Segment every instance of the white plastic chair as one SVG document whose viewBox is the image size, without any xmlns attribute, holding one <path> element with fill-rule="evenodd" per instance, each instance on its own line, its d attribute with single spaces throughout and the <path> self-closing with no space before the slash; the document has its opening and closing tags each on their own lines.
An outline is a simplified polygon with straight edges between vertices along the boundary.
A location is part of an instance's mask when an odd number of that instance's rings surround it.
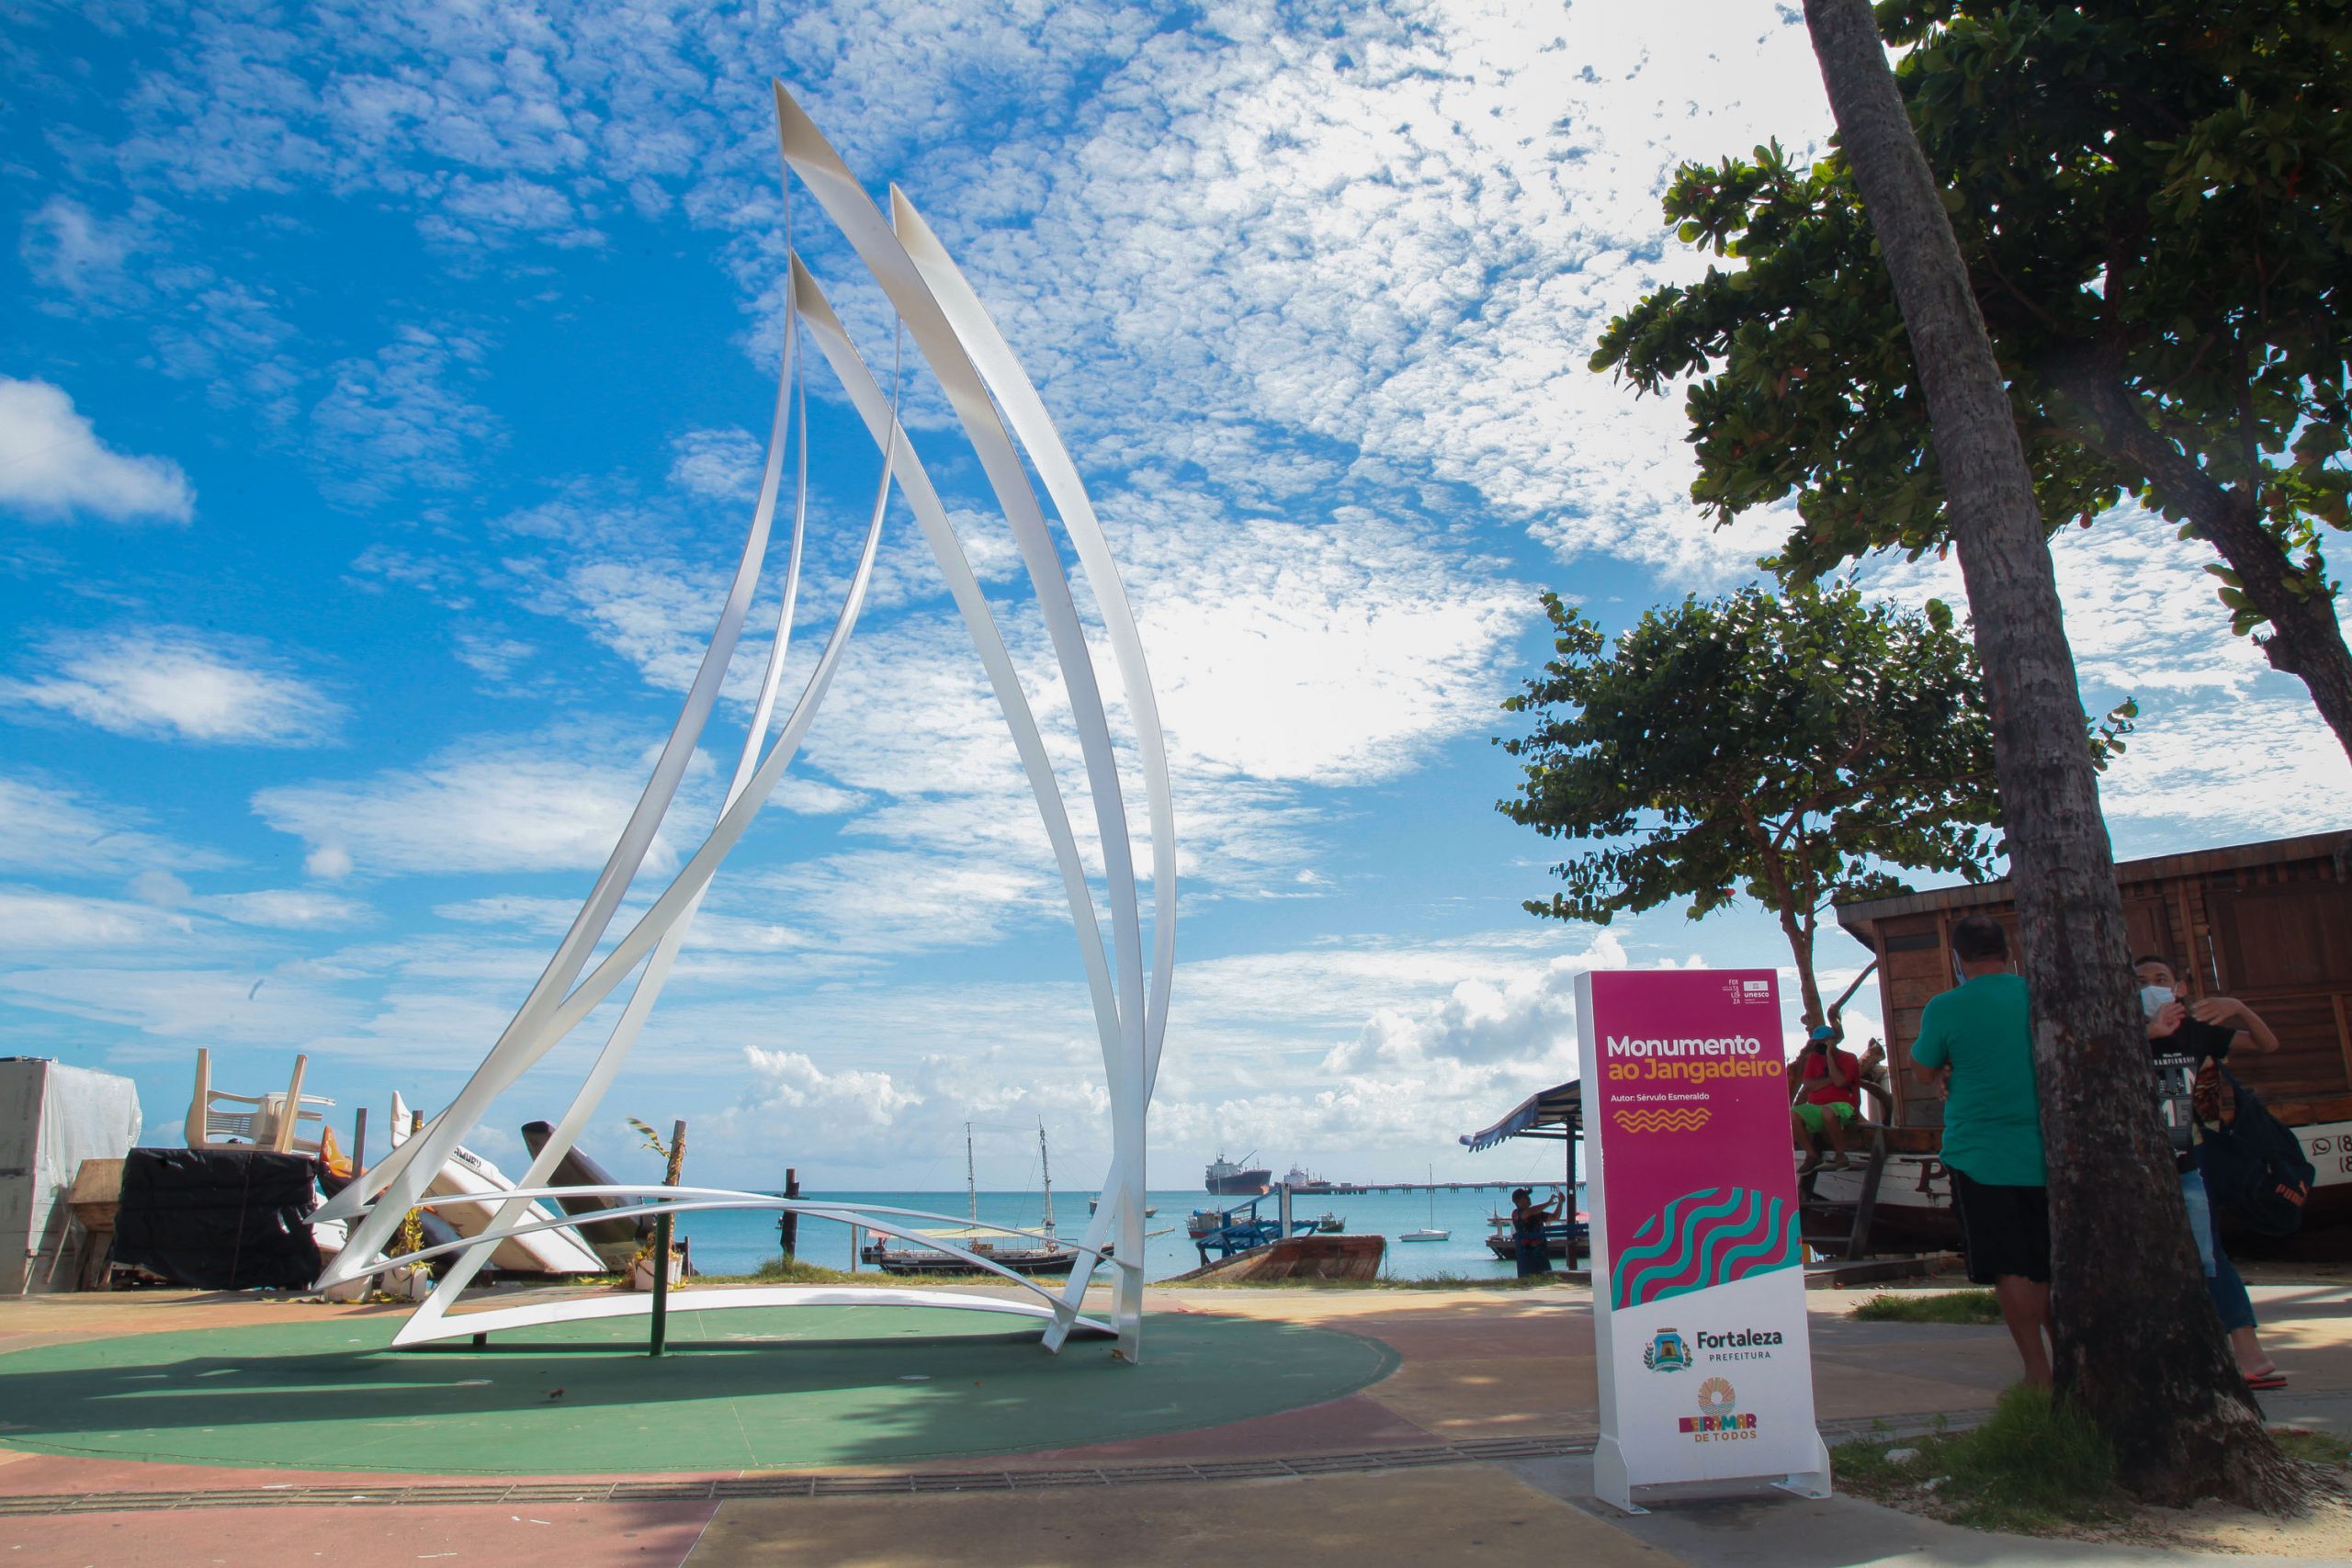
<svg viewBox="0 0 2352 1568">
<path fill-rule="evenodd" d="M 335 1105 L 333 1100 L 300 1093 L 307 1068 L 307 1055 L 297 1055 L 289 1088 L 283 1092 L 247 1097 L 211 1088 L 209 1049 L 198 1048 L 195 1088 L 185 1126 L 186 1143 L 189 1148 L 265 1146 L 277 1151 L 323 1155 L 324 1111 Z M 306 1138 L 300 1135 L 303 1122 L 317 1123 L 319 1135 Z M 288 1105 L 296 1108 L 292 1116 L 286 1113 Z"/>
</svg>

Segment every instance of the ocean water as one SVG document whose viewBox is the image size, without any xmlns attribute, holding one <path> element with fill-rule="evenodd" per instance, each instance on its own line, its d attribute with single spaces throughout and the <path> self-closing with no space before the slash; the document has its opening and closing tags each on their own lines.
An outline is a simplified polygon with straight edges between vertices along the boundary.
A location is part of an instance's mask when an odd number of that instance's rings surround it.
<svg viewBox="0 0 2352 1568">
<path fill-rule="evenodd" d="M 1498 1191 L 1441 1191 L 1357 1195 L 1300 1195 L 1295 1199 L 1294 1219 L 1312 1218 L 1328 1211 L 1345 1219 L 1347 1235 L 1380 1234 L 1391 1238 L 1383 1268 L 1385 1277 L 1406 1279 L 1453 1275 L 1479 1278 L 1510 1276 L 1513 1265 L 1496 1259 L 1485 1244 L 1491 1214 L 1509 1213 L 1509 1194 Z M 679 1230 L 691 1239 L 694 1266 L 707 1273 L 747 1273 L 780 1254 L 775 1214 L 764 1212 L 716 1212 L 679 1215 Z M 1200 1190 L 1162 1190 L 1148 1195 L 1158 1213 L 1147 1222 L 1147 1278 L 1158 1280 L 1193 1269 L 1201 1259 L 1185 1233 L 1186 1218 L 1195 1210 L 1247 1201 L 1214 1198 Z M 803 1194 L 938 1213 L 961 1224 L 967 1213 L 967 1193 L 956 1191 L 845 1192 Z M 846 1225 L 803 1217 L 798 1252 L 806 1262 L 839 1269 L 851 1267 L 851 1243 Z M 982 1192 L 977 1200 L 980 1222 L 1038 1230 L 1043 1216 L 1038 1192 Z M 1057 1233 L 1073 1240 L 1082 1236 L 1089 1216 L 1083 1191 L 1073 1197 L 1056 1193 Z M 1445 1242 L 1404 1243 L 1395 1239 L 1406 1231 L 1432 1226 L 1453 1233 Z M 1260 1203 L 1260 1215 L 1272 1220 L 1278 1209 L 1271 1194 Z"/>
</svg>

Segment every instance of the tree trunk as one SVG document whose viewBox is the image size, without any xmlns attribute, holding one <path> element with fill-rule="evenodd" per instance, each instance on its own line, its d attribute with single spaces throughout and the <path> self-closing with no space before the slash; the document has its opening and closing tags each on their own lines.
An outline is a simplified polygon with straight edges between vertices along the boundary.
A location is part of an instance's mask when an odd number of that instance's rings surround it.
<svg viewBox="0 0 2352 1568">
<path fill-rule="evenodd" d="M 1800 987 L 1803 1016 L 1808 1026 L 1826 1021 L 1815 969 L 1812 933 L 1801 924 L 1793 908 L 1785 902 L 1780 910 L 1780 919 L 1792 951 Z"/>
<path fill-rule="evenodd" d="M 2059 1392 L 2088 1410 L 2117 1447 L 2125 1483 L 2148 1498 L 2179 1505 L 2212 1494 L 2267 1508 L 2291 1501 L 2294 1472 L 2267 1435 L 2235 1371 L 2199 1273 L 2166 1143 L 2155 1120 L 2147 1045 L 2130 985 L 2123 919 L 2046 539 L 2002 379 L 1941 201 L 1909 124 L 1867 0 L 1805 0 L 1805 14 L 1844 147 L 1904 313 L 1941 466 L 1991 710 L 1996 769 L 2030 994 L 2051 1185 L 2053 1334 Z"/>
<path fill-rule="evenodd" d="M 2253 607 L 2269 620 L 2272 634 L 2260 644 L 2271 666 L 2303 682 L 2320 715 L 2352 755 L 2352 650 L 2346 643 L 2332 593 L 2299 594 L 2293 581 L 2300 574 L 2277 538 L 2262 525 L 2251 491 L 2226 489 L 2146 422 L 2122 381 L 2094 367 L 2068 365 L 2052 367 L 2051 383 L 2090 416 L 2094 428 L 2078 434 L 2085 444 L 2116 462 L 2141 472 L 2160 504 L 2184 518 L 2228 562 Z"/>
</svg>

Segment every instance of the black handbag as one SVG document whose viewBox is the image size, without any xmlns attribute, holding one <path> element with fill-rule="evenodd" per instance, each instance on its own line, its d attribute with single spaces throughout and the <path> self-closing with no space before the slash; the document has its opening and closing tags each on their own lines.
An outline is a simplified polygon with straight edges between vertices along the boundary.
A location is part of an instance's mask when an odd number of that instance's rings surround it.
<svg viewBox="0 0 2352 1568">
<path fill-rule="evenodd" d="M 2219 1219 L 2263 1236 L 2284 1237 L 2299 1231 L 2316 1171 L 2297 1135 L 2271 1113 L 2259 1097 L 2222 1067 L 2212 1117 L 2199 1117 L 2202 1169 L 2205 1185 Z"/>
</svg>

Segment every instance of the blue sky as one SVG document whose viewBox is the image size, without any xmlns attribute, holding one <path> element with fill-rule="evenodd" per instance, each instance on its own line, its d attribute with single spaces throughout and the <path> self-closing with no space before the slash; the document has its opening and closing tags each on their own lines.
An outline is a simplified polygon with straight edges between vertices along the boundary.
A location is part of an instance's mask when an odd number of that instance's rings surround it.
<svg viewBox="0 0 2352 1568">
<path fill-rule="evenodd" d="M 0 1045 L 135 1076 L 154 1136 L 177 1126 L 198 1045 L 228 1087 L 276 1087 L 299 1049 L 340 1108 L 446 1100 L 510 1015 L 589 886 L 675 711 L 745 527 L 775 372 L 784 224 L 766 81 L 785 78 L 869 185 L 903 184 L 959 259 L 1042 388 L 1112 532 L 1150 653 L 1177 773 L 1185 913 L 1150 1171 L 1181 1187 L 1218 1147 L 1347 1176 L 1511 1174 L 1453 1139 L 1573 1069 L 1571 978 L 1591 964 L 1781 962 L 1774 929 L 1751 912 L 1692 925 L 1670 909 L 1599 931 L 1532 920 L 1552 849 L 1490 810 L 1512 783 L 1497 705 L 1544 657 L 1537 589 L 1558 587 L 1614 626 L 1660 599 L 1736 586 L 1786 520 L 1713 530 L 1690 507 L 1678 400 L 1636 401 L 1584 365 L 1607 318 L 1695 265 L 1660 229 L 1657 199 L 1676 160 L 1820 140 L 1827 116 L 1793 6 L 1573 5 L 483 6 L 389 3 L 8 9 L 0 171 L 11 307 L 0 316 L 0 584 L 15 635 L 0 665 Z M 1091 1179 L 1106 1156 L 1096 1049 L 1049 856 L 982 678 L 901 506 L 851 660 L 792 776 L 717 886 L 662 1005 L 587 1146 L 628 1168 L 623 1117 L 691 1122 L 697 1179 L 768 1183 L 788 1161 L 822 1186 L 954 1183 L 966 1119 L 983 1123 L 983 1182 L 1032 1180 L 1025 1126 L 1044 1116 L 1067 1180 Z M 2193 549 L 2130 515 L 2062 540 L 2060 568 L 2092 704 L 2136 693 L 2145 716 L 2106 799 L 2124 855 L 2332 826 L 2348 769 L 2297 689 L 2228 635 Z M 1010 541 L 933 388 L 912 379 L 909 416 L 1056 740 L 1063 707 Z M 877 464 L 820 375 L 812 399 L 816 497 L 791 690 L 837 609 Z M 872 359 L 888 357 L 886 312 L 804 198 L 795 233 Z M 601 1018 L 507 1099 L 472 1143 L 517 1165 L 516 1122 L 556 1111 Z M 729 699 L 663 843 L 666 868 L 708 823 L 747 707 Z M 1937 562 L 1872 564 L 1873 584 L 1910 600 L 1958 588 Z M 1830 937 L 1829 980 L 1860 952 Z"/>
</svg>

